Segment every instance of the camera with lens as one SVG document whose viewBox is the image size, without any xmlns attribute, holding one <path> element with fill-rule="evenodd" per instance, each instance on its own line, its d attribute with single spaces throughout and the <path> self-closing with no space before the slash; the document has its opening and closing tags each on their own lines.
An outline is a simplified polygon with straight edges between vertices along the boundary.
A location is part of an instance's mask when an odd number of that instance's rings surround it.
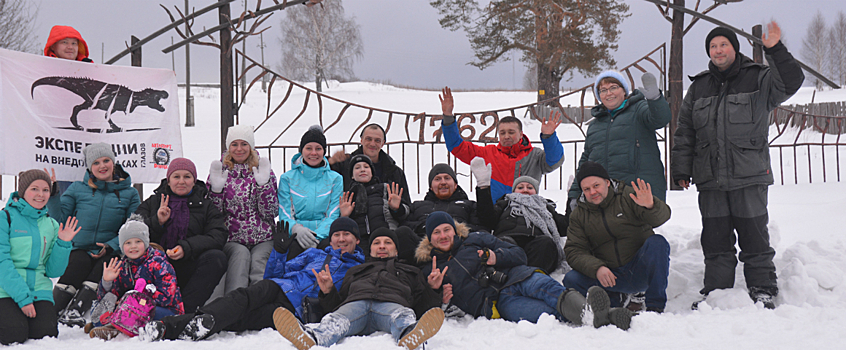
<svg viewBox="0 0 846 350">
<path fill-rule="evenodd" d="M 482 258 L 483 271 L 481 273 L 478 279 L 478 284 L 484 288 L 488 287 L 491 283 L 504 284 L 508 277 L 505 273 L 496 270 L 493 266 L 487 265 L 487 261 L 490 255 L 490 251 L 487 249 L 485 249 L 484 253 L 481 258 Z"/>
</svg>

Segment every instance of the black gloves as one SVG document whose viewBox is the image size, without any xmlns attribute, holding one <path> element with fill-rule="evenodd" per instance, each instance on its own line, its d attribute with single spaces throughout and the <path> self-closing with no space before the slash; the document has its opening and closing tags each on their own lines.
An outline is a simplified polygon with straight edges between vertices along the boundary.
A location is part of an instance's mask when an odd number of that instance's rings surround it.
<svg viewBox="0 0 846 350">
<path fill-rule="evenodd" d="M 280 253 L 286 253 L 290 245 L 295 241 L 296 235 L 291 236 L 289 232 L 289 224 L 284 221 L 279 221 L 273 231 L 272 237 L 274 250 Z"/>
</svg>

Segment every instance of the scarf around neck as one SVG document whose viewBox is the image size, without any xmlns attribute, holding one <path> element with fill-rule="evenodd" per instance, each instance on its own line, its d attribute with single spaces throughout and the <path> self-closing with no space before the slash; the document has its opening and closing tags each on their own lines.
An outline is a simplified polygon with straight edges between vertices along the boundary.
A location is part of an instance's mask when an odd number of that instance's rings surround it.
<svg viewBox="0 0 846 350">
<path fill-rule="evenodd" d="M 187 197 L 178 196 L 174 194 L 169 197 L 168 207 L 171 209 L 171 215 L 165 233 L 162 238 L 162 244 L 165 249 L 171 249 L 177 245 L 178 241 L 183 240 L 187 237 L 188 226 L 190 217 L 189 209 L 187 205 Z"/>
<path fill-rule="evenodd" d="M 509 207 L 517 211 L 521 212 L 526 222 L 527 228 L 533 225 L 540 229 L 545 235 L 551 238 L 562 252 L 561 240 L 558 233 L 556 224 L 551 213 L 547 209 L 547 203 L 545 199 L 538 195 L 528 195 L 517 193 L 510 193 L 505 196 L 509 201 Z M 563 254 L 559 254 L 559 257 L 563 257 Z"/>
</svg>

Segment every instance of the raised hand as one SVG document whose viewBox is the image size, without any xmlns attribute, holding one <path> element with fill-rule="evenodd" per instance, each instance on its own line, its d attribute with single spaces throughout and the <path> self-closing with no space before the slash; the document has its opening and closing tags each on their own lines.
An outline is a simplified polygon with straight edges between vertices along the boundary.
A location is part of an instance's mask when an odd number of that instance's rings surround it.
<svg viewBox="0 0 846 350">
<path fill-rule="evenodd" d="M 258 167 L 254 167 L 252 168 L 255 180 L 258 185 L 262 186 L 268 183 L 270 179 L 270 173 L 271 167 L 270 162 L 268 158 L 260 158 Z"/>
<path fill-rule="evenodd" d="M 453 291 L 452 284 L 444 284 L 443 286 L 442 299 L 442 303 L 444 304 L 448 304 L 453 296 Z"/>
<path fill-rule="evenodd" d="M 471 160 L 470 165 L 472 173 L 475 178 L 477 182 L 477 187 L 481 188 L 485 188 L 490 186 L 492 171 L 491 164 L 486 164 L 484 159 L 481 157 L 476 157 Z"/>
<path fill-rule="evenodd" d="M 114 256 L 108 263 L 104 262 L 104 267 L 103 271 L 102 276 L 103 281 L 110 282 L 114 281 L 119 275 L 123 262 L 118 258 Z"/>
<path fill-rule="evenodd" d="M 160 206 L 157 212 L 157 217 L 160 225 L 164 225 L 169 219 L 171 214 L 171 210 L 168 206 L 169 200 L 169 196 L 162 194 L 161 199 Z"/>
<path fill-rule="evenodd" d="M 388 202 L 390 209 L 395 211 L 399 209 L 401 202 L 403 190 L 400 185 L 396 183 L 392 183 L 390 186 L 386 184 L 388 192 Z"/>
<path fill-rule="evenodd" d="M 329 272 L 329 266 L 325 265 L 324 269 L 318 272 L 312 269 L 312 271 L 316 277 L 318 285 L 322 292 L 325 294 L 329 294 L 334 286 L 331 274 Z"/>
<path fill-rule="evenodd" d="M 76 218 L 72 216 L 67 218 L 66 224 L 60 224 L 58 234 L 58 238 L 69 243 L 81 229 L 81 227 L 77 227 L 78 222 Z"/>
<path fill-rule="evenodd" d="M 453 97 L 451 93 L 451 89 L 448 87 L 444 87 L 440 96 L 439 94 L 439 98 L 442 108 L 442 112 L 444 116 L 453 116 L 454 101 Z"/>
<path fill-rule="evenodd" d="M 348 155 L 342 150 L 334 153 L 329 159 L 329 164 L 332 165 L 341 162 L 345 161 L 348 157 Z"/>
<path fill-rule="evenodd" d="M 561 115 L 559 111 L 555 110 L 550 112 L 549 117 L 542 122 L 541 130 L 541 134 L 546 135 L 550 135 L 554 133 L 556 129 L 561 123 Z"/>
<path fill-rule="evenodd" d="M 54 183 L 56 182 L 56 178 L 55 169 L 53 168 L 49 169 L 52 171 L 50 172 L 48 172 L 46 168 L 43 168 L 44 172 L 47 173 L 51 175 L 50 178 L 52 183 Z"/>
<path fill-rule="evenodd" d="M 639 205 L 648 209 L 652 209 L 654 205 L 653 197 L 651 189 L 651 185 L 647 183 L 638 177 L 637 181 L 637 185 L 633 180 L 631 183 L 635 191 L 635 194 L 630 194 L 630 196 L 635 203 Z"/>
<path fill-rule="evenodd" d="M 354 196 L 351 191 L 345 191 L 342 195 L 339 208 L 341 216 L 345 217 L 349 217 L 354 210 L 355 204 L 353 200 Z"/>
<path fill-rule="evenodd" d="M 227 174 L 223 169 L 223 165 L 221 161 L 217 160 L 211 162 L 210 166 L 209 175 L 208 181 L 211 188 L 212 192 L 217 193 L 222 192 L 226 182 L 227 178 Z"/>
<path fill-rule="evenodd" d="M 277 224 L 276 230 L 274 230 L 272 235 L 272 239 L 274 243 L 274 249 L 279 253 L 286 253 L 288 249 L 294 240 L 296 235 L 291 236 L 290 231 L 290 224 L 285 221 L 279 221 Z"/>
<path fill-rule="evenodd" d="M 780 40 L 781 36 L 781 32 L 780 28 L 776 22 L 774 21 L 767 24 L 767 31 L 766 35 L 763 35 L 761 39 L 763 43 L 766 48 L 770 48 L 777 44 Z"/>
<path fill-rule="evenodd" d="M 436 256 L 433 256 L 432 267 L 432 271 L 427 278 L 429 286 L 433 289 L 437 289 L 441 287 L 443 279 L 448 269 L 446 265 L 442 272 L 437 266 L 436 260 Z"/>
<path fill-rule="evenodd" d="M 647 100 L 657 100 L 660 96 L 660 91 L 658 88 L 657 81 L 655 77 L 652 73 L 646 72 L 641 77 L 642 87 L 639 89 Z"/>
</svg>

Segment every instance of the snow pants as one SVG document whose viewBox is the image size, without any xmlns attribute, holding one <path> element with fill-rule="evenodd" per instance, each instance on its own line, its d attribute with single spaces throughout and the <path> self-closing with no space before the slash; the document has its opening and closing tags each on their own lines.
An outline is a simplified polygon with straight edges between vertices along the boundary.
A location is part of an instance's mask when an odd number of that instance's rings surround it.
<svg viewBox="0 0 846 350">
<path fill-rule="evenodd" d="M 611 270 L 617 278 L 615 286 L 604 289 L 611 292 L 632 294 L 645 291 L 645 301 L 646 307 L 664 309 L 667 301 L 666 289 L 668 285 L 670 245 L 662 235 L 654 234 L 647 239 L 635 255 L 629 262 L 622 266 Z M 593 276 L 587 276 L 575 270 L 571 270 L 567 273 L 562 281 L 565 288 L 572 288 L 585 295 L 590 287 L 595 285 L 601 286 L 600 282 Z M 616 307 L 620 306 L 617 298 L 612 298 L 611 306 Z"/>
<path fill-rule="evenodd" d="M 371 300 L 358 300 L 343 305 L 335 311 L 324 316 L 319 324 L 312 329 L 318 345 L 325 347 L 335 344 L 346 336 L 359 335 L 367 335 L 379 331 L 390 333 L 395 341 L 399 340 L 406 328 L 416 323 L 416 316 L 414 310 L 396 303 Z"/>
<path fill-rule="evenodd" d="M 778 292 L 776 271 L 773 259 L 776 251 L 770 246 L 767 226 L 768 222 L 767 204 L 768 200 L 768 185 L 755 185 L 731 191 L 699 191 L 699 204 L 703 227 L 701 239 L 705 265 L 704 287 L 699 293 L 706 294 L 713 290 L 733 288 L 737 262 L 735 242 L 740 248 L 739 260 L 744 264 L 743 269 L 747 287 L 766 291 L 775 296 Z"/>
<path fill-rule="evenodd" d="M 554 240 L 547 235 L 539 236 L 516 235 L 512 236 L 503 235 L 497 237 L 504 241 L 518 246 L 522 248 L 526 254 L 527 258 L 527 265 L 543 269 L 547 273 L 551 273 L 558 268 L 560 254 L 563 254 Z"/>
<path fill-rule="evenodd" d="M 73 286 L 75 290 L 79 290 L 82 286 L 83 282 L 88 281 L 99 283 L 102 278 L 103 268 L 104 264 L 114 257 L 113 255 L 108 255 L 98 258 L 92 258 L 87 251 L 80 249 L 71 250 L 67 267 L 64 274 L 60 278 L 57 283 Z M 62 291 L 54 289 L 54 308 L 56 314 L 64 310 L 71 298 L 61 296 Z"/>
<path fill-rule="evenodd" d="M 208 300 L 225 272 L 227 267 L 227 259 L 222 250 L 214 249 L 202 252 L 196 260 L 186 256 L 178 260 L 169 260 L 176 272 L 177 282 L 182 294 L 184 309 L 186 313 L 193 313 Z"/>
<path fill-rule="evenodd" d="M 225 331 L 241 332 L 249 330 L 259 330 L 270 327 L 275 327 L 272 316 L 276 308 L 283 307 L 296 314 L 294 307 L 280 287 L 271 280 L 263 280 L 251 286 L 244 288 L 239 288 L 225 295 L 200 308 L 197 313 L 212 315 L 214 319 L 214 325 L 209 334 L 210 335 Z M 192 313 L 187 313 L 183 315 L 165 317 L 161 320 L 165 325 L 165 339 L 175 340 L 184 329 L 188 323 L 196 314 Z"/>
<path fill-rule="evenodd" d="M 250 286 L 255 284 L 263 279 L 264 271 L 272 249 L 273 249 L 273 241 L 263 242 L 251 247 L 235 242 L 227 242 L 224 246 L 223 251 L 226 255 L 228 260 L 228 266 L 226 272 L 215 289 L 209 301 L 216 299 L 237 289 Z"/>
<path fill-rule="evenodd" d="M 22 343 L 29 339 L 38 339 L 46 337 L 58 337 L 57 316 L 52 303 L 48 301 L 35 301 L 33 304 L 36 314 L 36 318 L 28 318 L 17 304 L 11 297 L 0 298 L 0 337 L 0 344 L 5 345 L 16 343 Z"/>
</svg>

